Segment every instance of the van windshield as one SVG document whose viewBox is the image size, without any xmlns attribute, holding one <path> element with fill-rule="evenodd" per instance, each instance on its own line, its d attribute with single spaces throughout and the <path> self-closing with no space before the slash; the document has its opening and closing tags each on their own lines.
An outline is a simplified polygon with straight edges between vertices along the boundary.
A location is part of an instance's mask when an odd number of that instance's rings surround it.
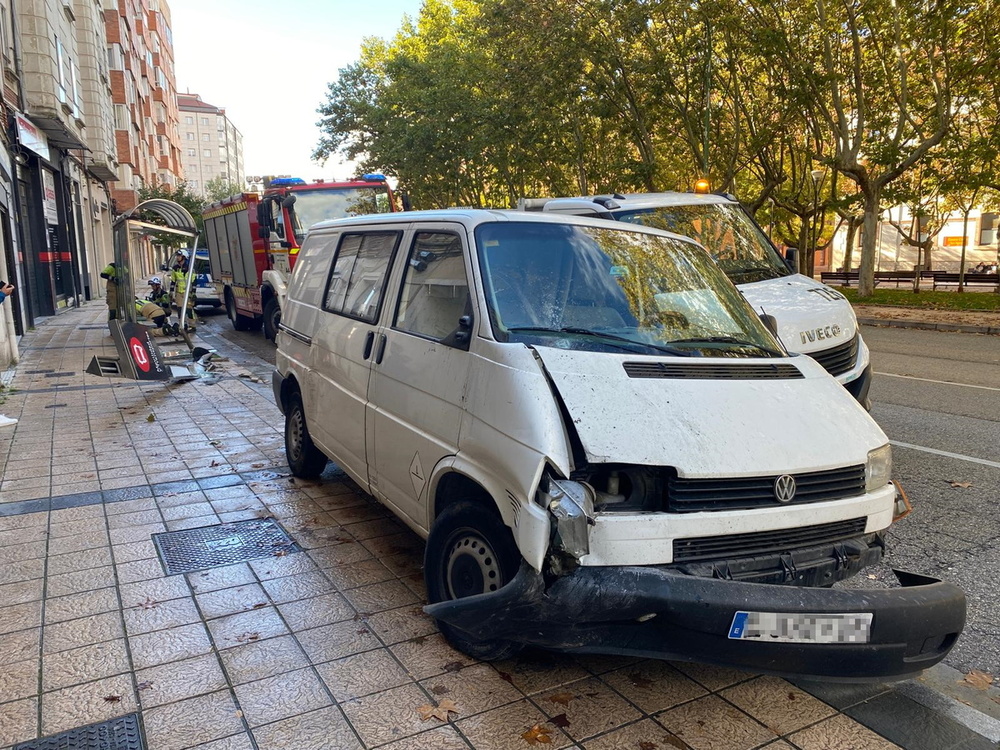
<svg viewBox="0 0 1000 750">
<path fill-rule="evenodd" d="M 525 222 L 485 223 L 476 229 L 478 253 L 493 331 L 497 339 L 577 349 L 691 356 L 743 357 L 786 356 L 779 344 L 704 250 L 680 239 L 620 228 Z"/>
<path fill-rule="evenodd" d="M 690 205 L 674 205 L 614 212 L 614 217 L 618 220 L 665 230 L 694 239 L 705 247 L 726 274 L 737 284 L 753 282 L 786 276 L 791 273 L 771 244 L 742 208 L 736 205 L 702 203 Z"/>
<path fill-rule="evenodd" d="M 388 191 L 384 185 L 379 186 L 352 188 L 331 188 L 312 190 L 299 190 L 294 192 L 295 201 L 290 212 L 295 237 L 301 242 L 310 226 L 321 221 L 355 216 L 389 212 L 390 208 Z"/>
</svg>

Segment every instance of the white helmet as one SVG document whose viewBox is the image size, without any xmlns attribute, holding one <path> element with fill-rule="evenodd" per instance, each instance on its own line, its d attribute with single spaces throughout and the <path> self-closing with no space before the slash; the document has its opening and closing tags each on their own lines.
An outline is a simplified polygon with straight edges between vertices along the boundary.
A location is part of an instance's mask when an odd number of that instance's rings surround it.
<svg viewBox="0 0 1000 750">
<path fill-rule="evenodd" d="M 187 259 L 191 258 L 190 257 L 190 252 L 187 248 L 183 248 L 178 250 L 178 254 L 182 256 Z"/>
<path fill-rule="evenodd" d="M 154 276 L 149 279 L 148 283 L 150 286 L 161 285 L 163 284 L 159 276 Z"/>
</svg>

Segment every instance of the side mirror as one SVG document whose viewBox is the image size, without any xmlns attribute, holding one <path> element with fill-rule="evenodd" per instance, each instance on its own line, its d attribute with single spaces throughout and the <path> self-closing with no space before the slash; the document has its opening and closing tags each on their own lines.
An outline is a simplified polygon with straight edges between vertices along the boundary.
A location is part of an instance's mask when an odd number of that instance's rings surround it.
<svg viewBox="0 0 1000 750">
<path fill-rule="evenodd" d="M 459 328 L 452 336 L 452 340 L 457 348 L 468 349 L 471 336 L 471 330 L 473 321 L 472 316 L 467 314 L 462 316 L 459 320 Z"/>
<path fill-rule="evenodd" d="M 412 211 L 412 205 L 410 197 L 407 192 L 400 192 L 400 200 L 404 211 Z"/>
<path fill-rule="evenodd" d="M 798 272 L 798 249 L 794 247 L 788 247 L 785 251 L 785 255 L 784 260 L 789 269 L 793 272 Z"/>
<path fill-rule="evenodd" d="M 759 317 L 767 329 L 777 338 L 779 337 L 777 319 L 773 316 L 763 312 Z"/>
</svg>

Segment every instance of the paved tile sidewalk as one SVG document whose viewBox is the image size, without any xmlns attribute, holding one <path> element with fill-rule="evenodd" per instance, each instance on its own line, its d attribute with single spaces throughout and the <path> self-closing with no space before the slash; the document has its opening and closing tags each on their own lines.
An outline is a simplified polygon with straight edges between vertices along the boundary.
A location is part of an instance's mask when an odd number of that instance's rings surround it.
<svg viewBox="0 0 1000 750">
<path fill-rule="evenodd" d="M 143 385 L 82 374 L 94 353 L 112 353 L 101 306 L 89 305 L 46 321 L 22 340 L 23 358 L 1 411 L 22 420 L 0 436 L 0 748 L 138 711 L 149 750 L 294 750 L 384 747 L 396 750 L 545 748 L 735 750 L 741 748 L 857 749 L 898 747 L 847 714 L 866 700 L 895 694 L 882 685 L 828 697 L 826 702 L 783 680 L 701 665 L 598 656 L 580 657 L 534 651 L 502 664 L 478 664 L 450 648 L 423 611 L 422 541 L 331 467 L 321 481 L 303 482 L 286 475 L 280 414 L 271 400 L 269 384 L 237 377 L 240 368 L 221 362 L 221 381 Z M 277 519 L 304 550 L 183 575 L 165 576 L 150 534 L 268 516 Z M 421 719 L 418 707 L 448 700 L 458 708 L 448 722 Z M 943 735 L 933 747 L 992 747 L 960 733 Z"/>
</svg>

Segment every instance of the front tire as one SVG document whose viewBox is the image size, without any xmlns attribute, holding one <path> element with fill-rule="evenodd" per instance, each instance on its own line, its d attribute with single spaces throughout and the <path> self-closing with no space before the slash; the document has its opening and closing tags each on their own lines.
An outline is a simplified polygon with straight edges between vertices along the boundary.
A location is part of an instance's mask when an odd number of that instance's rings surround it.
<svg viewBox="0 0 1000 750">
<path fill-rule="evenodd" d="M 285 442 L 286 458 L 292 474 L 296 477 L 306 479 L 315 479 L 321 475 L 328 461 L 327 457 L 315 446 L 309 434 L 301 396 L 296 392 L 290 396 L 286 412 L 285 429 Z"/>
<path fill-rule="evenodd" d="M 425 557 L 425 578 L 430 604 L 499 590 L 513 579 L 519 568 L 521 556 L 511 533 L 495 509 L 481 502 L 462 500 L 446 507 L 434 522 L 427 541 Z M 499 639 L 477 640 L 439 620 L 440 630 L 455 648 L 478 660 L 492 661 L 510 658 L 521 650 L 522 645 Z"/>
<path fill-rule="evenodd" d="M 225 299 L 225 303 L 227 314 L 232 323 L 235 330 L 240 331 L 252 331 L 258 329 L 260 324 L 256 317 L 250 317 L 242 315 L 237 310 L 232 292 L 227 291 Z"/>
<path fill-rule="evenodd" d="M 281 318 L 281 309 L 277 297 L 271 297 L 265 305 L 263 312 L 263 327 L 265 338 L 276 343 L 276 339 Z"/>
</svg>

